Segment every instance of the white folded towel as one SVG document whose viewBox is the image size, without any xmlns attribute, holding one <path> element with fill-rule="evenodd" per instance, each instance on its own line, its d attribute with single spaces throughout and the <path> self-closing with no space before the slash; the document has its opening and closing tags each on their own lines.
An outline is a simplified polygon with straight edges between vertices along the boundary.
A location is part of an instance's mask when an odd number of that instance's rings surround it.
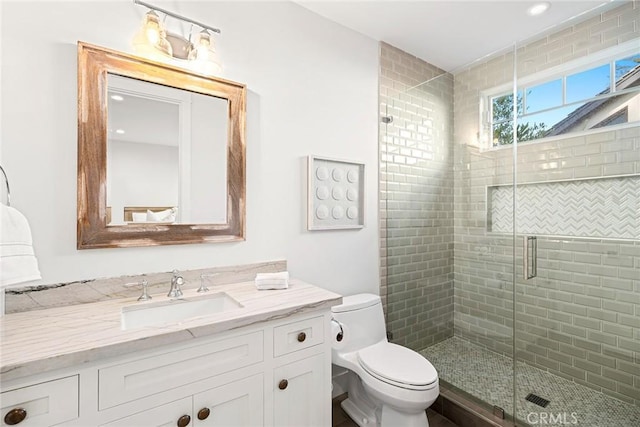
<svg viewBox="0 0 640 427">
<path fill-rule="evenodd" d="M 281 290 L 286 289 L 288 288 L 288 284 L 284 283 L 280 283 L 278 284 L 256 284 L 256 288 L 259 290 Z"/>
<path fill-rule="evenodd" d="M 257 289 L 259 290 L 276 289 L 288 289 L 288 284 L 289 276 L 288 272 L 281 272 L 277 273 L 257 273 L 254 281 Z"/>
<path fill-rule="evenodd" d="M 41 275 L 38 266 L 37 260 L 35 256 L 32 244 L 32 234 L 27 220 L 24 215 L 14 208 L 0 204 L 0 289 L 13 285 L 41 279 Z"/>
<path fill-rule="evenodd" d="M 283 271 L 285 272 L 267 273 L 257 273 L 255 279 L 258 280 L 289 280 L 289 275 L 288 271 Z"/>
</svg>

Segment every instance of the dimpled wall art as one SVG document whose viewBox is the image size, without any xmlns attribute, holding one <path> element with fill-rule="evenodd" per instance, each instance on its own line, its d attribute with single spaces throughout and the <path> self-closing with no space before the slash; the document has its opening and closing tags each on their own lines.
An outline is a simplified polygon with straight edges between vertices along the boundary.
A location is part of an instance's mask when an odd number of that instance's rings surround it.
<svg viewBox="0 0 640 427">
<path fill-rule="evenodd" d="M 312 156 L 308 157 L 308 230 L 345 229 L 363 228 L 364 172 L 364 164 Z"/>
</svg>

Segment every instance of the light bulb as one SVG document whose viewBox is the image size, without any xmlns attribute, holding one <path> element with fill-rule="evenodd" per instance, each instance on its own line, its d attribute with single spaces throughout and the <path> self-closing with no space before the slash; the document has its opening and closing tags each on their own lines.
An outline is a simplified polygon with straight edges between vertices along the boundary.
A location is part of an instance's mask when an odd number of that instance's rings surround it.
<svg viewBox="0 0 640 427">
<path fill-rule="evenodd" d="M 158 15 L 153 11 L 151 11 L 146 14 L 144 19 L 143 26 L 148 42 L 153 45 L 157 44 L 161 37 L 162 27 Z"/>
<path fill-rule="evenodd" d="M 203 58 L 207 56 L 210 44 L 209 42 L 203 42 L 204 39 L 201 39 L 199 44 L 197 45 L 195 50 L 196 52 L 196 58 Z"/>
<path fill-rule="evenodd" d="M 213 41 L 208 31 L 204 30 L 199 33 L 199 34 L 195 44 L 189 55 L 188 59 L 193 61 L 193 67 L 195 70 L 204 74 L 219 74 L 222 69 L 219 59 L 214 47 Z"/>
<path fill-rule="evenodd" d="M 166 39 L 166 33 L 158 16 L 154 11 L 149 11 L 145 16 L 141 28 L 134 38 L 133 42 L 135 50 L 142 55 L 152 58 L 157 57 L 159 52 L 165 55 L 172 56 L 172 51 L 171 46 Z"/>
<path fill-rule="evenodd" d="M 171 44 L 169 42 L 166 37 L 166 33 L 163 29 L 160 33 L 160 35 L 159 39 L 156 44 L 155 42 L 155 47 L 163 53 L 168 56 L 172 56 L 173 55 L 172 48 Z"/>
<path fill-rule="evenodd" d="M 205 30 L 204 30 L 198 34 L 196 42 L 189 55 L 189 60 L 196 60 L 204 58 L 207 54 L 208 51 L 211 46 L 211 42 L 209 33 Z"/>
</svg>

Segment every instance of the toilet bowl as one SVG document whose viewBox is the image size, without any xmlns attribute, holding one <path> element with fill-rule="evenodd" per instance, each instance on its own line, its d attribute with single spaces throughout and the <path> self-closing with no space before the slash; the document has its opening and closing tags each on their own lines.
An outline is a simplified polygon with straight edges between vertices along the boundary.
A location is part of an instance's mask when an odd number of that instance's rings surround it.
<svg viewBox="0 0 640 427">
<path fill-rule="evenodd" d="M 404 427 L 421 427 L 428 426 L 426 410 L 436 399 L 439 394 L 439 385 L 437 372 L 428 360 L 413 350 L 388 342 L 380 297 L 373 294 L 360 294 L 344 297 L 341 305 L 332 307 L 332 363 L 350 371 L 347 386 L 348 398 L 342 401 L 341 405 L 345 411 L 359 426 Z"/>
</svg>

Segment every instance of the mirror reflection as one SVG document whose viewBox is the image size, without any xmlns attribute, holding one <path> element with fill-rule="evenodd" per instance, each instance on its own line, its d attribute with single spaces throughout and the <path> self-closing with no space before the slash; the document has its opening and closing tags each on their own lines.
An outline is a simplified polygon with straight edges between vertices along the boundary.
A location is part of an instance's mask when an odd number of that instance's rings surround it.
<svg viewBox="0 0 640 427">
<path fill-rule="evenodd" d="M 226 223 L 227 176 L 228 100 L 109 73 L 107 77 L 108 114 L 107 135 L 107 225 L 156 223 L 175 224 Z"/>
</svg>

